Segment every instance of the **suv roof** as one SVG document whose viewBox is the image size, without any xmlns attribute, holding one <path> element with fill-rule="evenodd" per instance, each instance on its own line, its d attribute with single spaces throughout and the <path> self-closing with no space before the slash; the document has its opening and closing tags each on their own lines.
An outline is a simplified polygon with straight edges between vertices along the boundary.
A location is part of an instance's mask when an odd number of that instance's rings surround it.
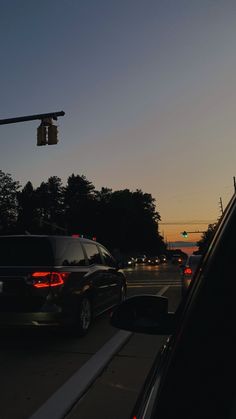
<svg viewBox="0 0 236 419">
<path fill-rule="evenodd" d="M 68 255 L 74 247 L 79 250 L 79 254 L 84 258 L 83 250 L 80 243 L 88 243 L 97 244 L 97 242 L 84 238 L 68 236 L 32 235 L 8 235 L 6 236 L 0 236 L 0 266 L 42 266 L 61 265 L 65 265 L 65 261 L 68 259 Z"/>
</svg>

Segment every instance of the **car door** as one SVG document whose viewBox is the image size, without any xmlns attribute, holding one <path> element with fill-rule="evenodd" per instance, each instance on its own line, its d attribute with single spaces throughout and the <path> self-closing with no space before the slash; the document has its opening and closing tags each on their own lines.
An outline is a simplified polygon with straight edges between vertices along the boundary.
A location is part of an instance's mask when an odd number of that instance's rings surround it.
<svg viewBox="0 0 236 419">
<path fill-rule="evenodd" d="M 124 286 L 124 284 L 122 280 L 123 279 L 117 268 L 117 264 L 115 260 L 107 249 L 103 246 L 99 245 L 99 249 L 101 253 L 103 260 L 104 266 L 106 267 L 108 278 L 109 283 L 108 290 L 108 301 L 110 305 L 111 306 L 120 302 L 121 290 L 122 286 Z"/>
<path fill-rule="evenodd" d="M 104 266 L 102 258 L 100 252 L 96 243 L 88 242 L 83 242 L 83 247 L 87 256 L 88 261 L 89 265 L 89 279 L 91 283 L 92 287 L 93 295 L 93 307 L 95 314 L 99 314 L 108 308 L 110 304 L 109 297 L 110 290 L 109 289 L 111 280 L 109 271 L 106 266 Z"/>
<path fill-rule="evenodd" d="M 235 239 L 236 235 L 236 202 L 234 197 L 227 209 L 209 248 L 203 258 L 200 269 L 197 274 L 179 308 L 177 313 L 178 323 L 176 330 L 171 339 L 171 346 L 167 358 L 159 369 L 156 380 L 159 384 L 155 399 L 150 409 L 140 404 L 133 413 L 132 417 L 147 419 L 162 418 L 160 419 L 179 418 L 186 419 L 211 418 L 232 419 L 236 417 L 236 392 L 235 388 L 236 358 L 236 330 L 235 325 L 236 315 L 235 304 L 236 286 L 236 275 L 234 262 L 236 247 Z M 144 410 L 149 413 L 141 414 Z"/>
</svg>

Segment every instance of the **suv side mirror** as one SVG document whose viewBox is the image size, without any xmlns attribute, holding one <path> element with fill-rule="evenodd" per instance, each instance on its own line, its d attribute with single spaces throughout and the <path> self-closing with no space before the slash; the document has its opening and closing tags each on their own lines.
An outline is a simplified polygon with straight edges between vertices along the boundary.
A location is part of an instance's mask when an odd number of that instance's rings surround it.
<svg viewBox="0 0 236 419">
<path fill-rule="evenodd" d="M 175 329 L 175 324 L 176 322 L 174 313 L 168 313 L 168 301 L 167 297 L 147 295 L 143 295 L 132 297 L 126 300 L 117 307 L 112 314 L 111 321 L 111 325 L 118 328 L 138 333 L 171 335 Z"/>
</svg>

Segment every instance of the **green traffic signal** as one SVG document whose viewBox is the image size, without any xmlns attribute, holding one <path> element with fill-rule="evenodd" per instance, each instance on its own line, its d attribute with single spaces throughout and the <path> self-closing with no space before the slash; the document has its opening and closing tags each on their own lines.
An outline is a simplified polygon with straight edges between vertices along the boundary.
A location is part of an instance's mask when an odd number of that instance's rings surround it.
<svg viewBox="0 0 236 419">
<path fill-rule="evenodd" d="M 184 238 L 187 238 L 188 237 L 188 233 L 185 231 L 184 231 L 181 233 Z"/>
</svg>

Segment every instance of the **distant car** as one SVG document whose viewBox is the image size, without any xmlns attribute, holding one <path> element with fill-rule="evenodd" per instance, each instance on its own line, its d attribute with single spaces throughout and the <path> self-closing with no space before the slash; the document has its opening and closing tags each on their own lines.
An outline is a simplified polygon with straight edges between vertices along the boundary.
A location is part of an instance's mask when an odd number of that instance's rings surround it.
<svg viewBox="0 0 236 419">
<path fill-rule="evenodd" d="M 145 262 L 149 265 L 158 265 L 160 264 L 160 260 L 158 256 L 155 256 L 147 258 L 147 262 Z"/>
<path fill-rule="evenodd" d="M 160 255 L 159 258 L 161 263 L 167 263 L 167 256 L 163 254 L 164 255 Z"/>
<path fill-rule="evenodd" d="M 62 326 L 77 335 L 82 335 L 86 334 L 94 318 L 100 314 L 117 305 L 126 298 L 126 279 L 124 273 L 118 269 L 117 263 L 108 250 L 97 242 L 86 239 L 63 236 L 15 235 L 17 236 L 0 236 L 0 325 L 5 326 L 11 325 L 26 326 Z"/>
<path fill-rule="evenodd" d="M 136 258 L 136 263 L 140 264 L 141 263 L 146 263 L 147 261 L 147 257 L 144 253 L 143 255 L 138 255 Z"/>
<path fill-rule="evenodd" d="M 176 254 L 172 256 L 172 264 L 176 264 L 181 265 L 183 262 L 183 258 L 180 254 Z"/>
<path fill-rule="evenodd" d="M 126 261 L 125 262 L 125 266 L 128 267 L 135 267 L 136 263 L 136 261 L 134 257 L 127 257 Z"/>
<path fill-rule="evenodd" d="M 182 270 L 182 276 L 181 274 L 182 280 L 182 295 L 184 295 L 186 293 L 187 289 L 191 282 L 195 272 L 201 260 L 202 256 L 203 255 L 190 255 L 187 260 L 185 265 L 183 265 Z"/>
</svg>

